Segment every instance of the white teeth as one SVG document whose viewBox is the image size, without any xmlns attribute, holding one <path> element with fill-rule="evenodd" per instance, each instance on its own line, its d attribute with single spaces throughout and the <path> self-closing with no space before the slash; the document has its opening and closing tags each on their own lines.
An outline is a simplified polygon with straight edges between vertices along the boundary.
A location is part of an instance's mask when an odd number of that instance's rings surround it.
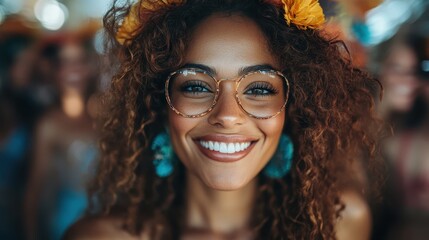
<svg viewBox="0 0 429 240">
<path fill-rule="evenodd" d="M 200 145 L 210 150 L 215 151 L 222 153 L 226 153 L 231 154 L 233 153 L 242 151 L 246 149 L 250 146 L 251 142 L 231 143 L 220 142 L 208 141 L 199 141 Z"/>
<path fill-rule="evenodd" d="M 220 146 L 219 142 L 215 142 L 214 145 L 214 146 L 213 150 L 216 151 L 220 151 Z"/>
<path fill-rule="evenodd" d="M 235 144 L 233 143 L 229 143 L 228 146 L 227 153 L 234 153 L 235 151 Z"/>
<path fill-rule="evenodd" d="M 222 142 L 221 144 L 220 142 L 220 147 L 219 152 L 223 153 L 227 153 L 228 149 L 227 148 L 227 144 Z"/>
</svg>

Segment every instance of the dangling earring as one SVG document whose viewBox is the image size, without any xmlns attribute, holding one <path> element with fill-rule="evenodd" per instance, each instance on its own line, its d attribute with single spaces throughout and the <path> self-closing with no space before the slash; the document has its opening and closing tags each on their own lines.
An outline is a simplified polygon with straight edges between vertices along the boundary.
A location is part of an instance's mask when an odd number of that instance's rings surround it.
<svg viewBox="0 0 429 240">
<path fill-rule="evenodd" d="M 162 178 L 167 177 L 171 175 L 174 169 L 174 153 L 171 145 L 170 138 L 168 134 L 164 132 L 156 135 L 150 148 L 154 151 L 154 158 L 153 162 L 155 170 L 156 175 Z"/>
<path fill-rule="evenodd" d="M 266 176 L 270 178 L 277 179 L 283 178 L 289 172 L 291 168 L 294 148 L 291 138 L 287 134 L 282 134 L 276 151 L 271 159 L 265 167 L 263 171 Z"/>
</svg>

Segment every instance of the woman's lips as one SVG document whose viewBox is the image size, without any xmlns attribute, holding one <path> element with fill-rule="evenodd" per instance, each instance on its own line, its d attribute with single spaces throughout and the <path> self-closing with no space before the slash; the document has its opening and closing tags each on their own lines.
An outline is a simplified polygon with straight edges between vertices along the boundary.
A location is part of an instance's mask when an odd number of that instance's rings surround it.
<svg viewBox="0 0 429 240">
<path fill-rule="evenodd" d="M 224 162 L 234 162 L 239 160 L 245 157 L 253 148 L 257 140 L 257 139 L 250 137 L 234 135 L 205 135 L 207 136 L 200 137 L 194 140 L 200 151 L 207 157 L 215 161 Z"/>
</svg>

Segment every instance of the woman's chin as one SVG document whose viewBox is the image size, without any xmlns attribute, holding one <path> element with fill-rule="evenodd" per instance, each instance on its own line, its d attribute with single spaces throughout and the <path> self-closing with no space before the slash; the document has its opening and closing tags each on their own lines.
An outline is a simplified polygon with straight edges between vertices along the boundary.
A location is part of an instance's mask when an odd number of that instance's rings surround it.
<svg viewBox="0 0 429 240">
<path fill-rule="evenodd" d="M 207 178 L 202 177 L 204 178 L 201 179 L 206 186 L 214 190 L 225 191 L 232 191 L 239 190 L 248 185 L 250 181 L 249 181 L 247 177 L 243 176 L 233 175 L 226 175 L 220 174 L 222 175 L 211 176 Z"/>
</svg>

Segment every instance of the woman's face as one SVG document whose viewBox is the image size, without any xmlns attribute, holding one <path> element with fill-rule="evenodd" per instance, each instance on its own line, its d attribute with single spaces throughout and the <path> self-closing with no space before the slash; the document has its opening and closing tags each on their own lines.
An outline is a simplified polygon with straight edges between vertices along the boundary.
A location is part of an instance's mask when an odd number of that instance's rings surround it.
<svg viewBox="0 0 429 240">
<path fill-rule="evenodd" d="M 71 42 L 66 42 L 60 51 L 60 66 L 58 74 L 59 74 L 60 87 L 63 89 L 73 89 L 80 92 L 84 92 L 87 87 L 89 76 L 90 78 L 90 70 L 84 47 L 77 42 L 69 41 Z"/>
<path fill-rule="evenodd" d="M 385 97 L 383 101 L 385 101 L 393 111 L 404 112 L 411 110 L 416 97 L 419 86 L 419 82 L 416 74 L 417 58 L 413 50 L 406 46 L 402 45 L 393 47 L 383 67 L 381 75 L 381 80 L 385 88 Z"/>
<path fill-rule="evenodd" d="M 172 143 L 176 153 L 187 169 L 188 173 L 199 179 L 210 188 L 221 190 L 233 190 L 241 188 L 251 181 L 257 175 L 270 159 L 276 149 L 285 121 L 285 116 L 284 112 L 272 118 L 264 120 L 250 117 L 241 109 L 235 99 L 235 81 L 225 81 L 220 83 L 220 93 L 218 101 L 213 110 L 203 117 L 193 118 L 185 118 L 170 110 L 168 116 L 169 127 Z M 250 19 L 235 15 L 229 17 L 214 15 L 202 22 L 193 33 L 185 58 L 186 64 L 199 64 L 214 69 L 216 79 L 236 79 L 243 68 L 259 65 L 271 65 L 275 70 L 279 68 L 278 64 L 267 45 L 265 37 L 257 25 Z M 249 145 L 246 149 L 233 153 L 223 153 L 205 148 L 202 144 L 211 142 L 228 145 L 232 143 L 239 143 L 241 147 Z"/>
</svg>

